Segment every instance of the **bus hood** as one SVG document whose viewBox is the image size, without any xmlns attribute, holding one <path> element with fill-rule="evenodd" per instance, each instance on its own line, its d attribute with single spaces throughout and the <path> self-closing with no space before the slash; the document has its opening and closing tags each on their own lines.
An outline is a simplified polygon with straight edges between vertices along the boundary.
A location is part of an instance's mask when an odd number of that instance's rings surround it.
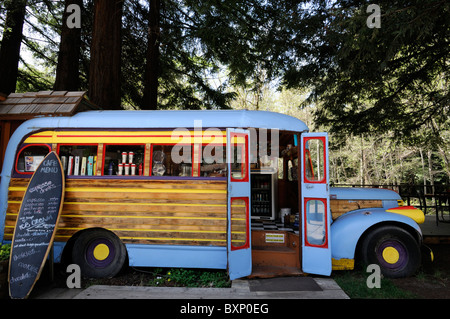
<svg viewBox="0 0 450 319">
<path fill-rule="evenodd" d="M 365 188 L 343 187 L 330 187 L 330 199 L 346 200 L 344 199 L 351 200 L 390 200 L 394 201 L 401 200 L 400 196 L 397 192 L 390 190 L 386 189 L 372 188 Z"/>
<path fill-rule="evenodd" d="M 330 197 L 331 201 L 336 200 L 342 200 L 350 202 L 365 201 L 381 201 L 382 209 L 383 207 L 386 212 L 403 215 L 409 217 L 419 224 L 423 223 L 425 219 L 424 214 L 421 210 L 411 206 L 404 206 L 400 196 L 397 192 L 388 189 L 368 188 L 338 187 L 330 187 Z M 354 207 L 348 206 L 349 211 L 354 210 Z M 371 206 L 367 206 L 363 209 L 371 210 Z M 372 208 L 379 207 L 381 206 L 375 206 Z"/>
</svg>

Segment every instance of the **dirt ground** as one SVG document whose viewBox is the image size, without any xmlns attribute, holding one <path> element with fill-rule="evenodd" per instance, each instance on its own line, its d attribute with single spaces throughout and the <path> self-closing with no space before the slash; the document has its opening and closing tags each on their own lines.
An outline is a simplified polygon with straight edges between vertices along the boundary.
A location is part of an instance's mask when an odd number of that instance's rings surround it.
<svg viewBox="0 0 450 319">
<path fill-rule="evenodd" d="M 398 288 L 412 292 L 417 298 L 426 299 L 450 299 L 450 244 L 435 244 L 433 245 L 427 245 L 433 251 L 434 257 L 434 261 L 432 262 L 424 258 L 422 266 L 416 276 L 407 278 L 395 279 L 391 279 Z"/>
</svg>

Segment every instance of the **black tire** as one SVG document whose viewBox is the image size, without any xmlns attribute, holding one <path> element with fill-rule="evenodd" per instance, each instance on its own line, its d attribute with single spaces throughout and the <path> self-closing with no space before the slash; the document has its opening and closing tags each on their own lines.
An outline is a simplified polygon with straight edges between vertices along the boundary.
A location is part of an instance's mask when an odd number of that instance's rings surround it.
<svg viewBox="0 0 450 319">
<path fill-rule="evenodd" d="M 118 274 L 123 267 L 126 259 L 126 249 L 124 245 L 117 236 L 113 233 L 104 229 L 91 229 L 81 233 L 75 242 L 72 251 L 72 262 L 80 266 L 81 272 L 84 277 L 93 278 L 111 278 Z"/>
<path fill-rule="evenodd" d="M 389 278 L 396 278 L 407 277 L 415 274 L 421 263 L 421 254 L 419 245 L 416 239 L 408 232 L 401 228 L 393 226 L 382 226 L 371 231 L 364 239 L 362 243 L 360 252 L 363 263 L 367 265 L 374 264 L 378 264 L 383 275 Z"/>
</svg>

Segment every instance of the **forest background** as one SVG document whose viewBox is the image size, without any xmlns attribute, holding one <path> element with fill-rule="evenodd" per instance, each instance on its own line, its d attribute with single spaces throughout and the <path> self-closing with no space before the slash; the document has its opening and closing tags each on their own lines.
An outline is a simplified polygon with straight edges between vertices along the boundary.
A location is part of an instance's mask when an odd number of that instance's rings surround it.
<svg viewBox="0 0 450 319">
<path fill-rule="evenodd" d="M 335 184 L 383 185 L 416 184 L 427 185 L 450 184 L 450 122 L 449 113 L 450 3 L 445 0 L 377 1 L 313 0 L 309 1 L 215 0 L 190 1 L 182 0 L 1 0 L 0 8 L 0 92 L 5 93 L 50 90 L 86 90 L 91 101 L 105 109 L 245 109 L 270 110 L 295 116 L 306 122 L 312 131 L 330 131 L 330 181 Z M 370 9 L 369 4 L 376 4 L 376 9 Z"/>
</svg>

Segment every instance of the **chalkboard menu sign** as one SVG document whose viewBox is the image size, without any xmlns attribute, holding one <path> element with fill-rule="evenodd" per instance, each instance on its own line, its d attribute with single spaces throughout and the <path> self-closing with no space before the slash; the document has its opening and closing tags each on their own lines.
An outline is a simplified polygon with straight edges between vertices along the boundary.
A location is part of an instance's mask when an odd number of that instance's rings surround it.
<svg viewBox="0 0 450 319">
<path fill-rule="evenodd" d="M 44 159 L 37 168 L 32 177 L 23 198 L 17 219 L 12 243 L 9 270 L 9 289 L 11 298 L 27 298 L 42 270 L 53 242 L 55 229 L 58 222 L 64 195 L 64 179 L 62 166 L 58 156 L 55 152 L 51 152 Z"/>
</svg>

